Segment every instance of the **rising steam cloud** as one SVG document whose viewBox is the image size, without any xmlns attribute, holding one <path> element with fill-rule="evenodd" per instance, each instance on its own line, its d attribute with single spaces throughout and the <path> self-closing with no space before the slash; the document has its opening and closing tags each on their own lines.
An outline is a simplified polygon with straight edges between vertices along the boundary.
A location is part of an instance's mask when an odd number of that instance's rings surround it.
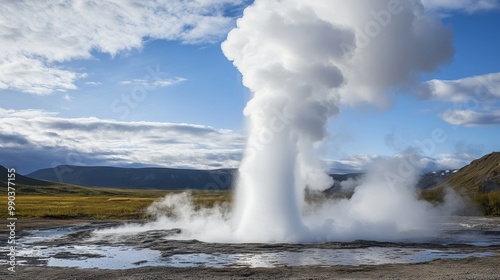
<svg viewBox="0 0 500 280">
<path fill-rule="evenodd" d="M 436 70 L 438 66 L 451 60 L 453 56 L 451 31 L 442 24 L 437 16 L 425 11 L 420 1 L 374 0 L 347 1 L 343 0 L 316 1 L 308 0 L 256 0 L 244 12 L 222 46 L 223 52 L 242 74 L 244 84 L 254 94 L 243 112 L 248 118 L 249 132 L 245 154 L 240 167 L 234 207 L 230 216 L 218 210 L 196 214 L 192 208 L 182 210 L 184 219 L 164 219 L 154 227 L 182 227 L 185 237 L 209 241 L 244 242 L 300 242 L 346 240 L 360 238 L 385 240 L 401 237 L 401 233 L 424 229 L 428 217 L 439 212 L 428 203 L 417 200 L 414 187 L 419 165 L 412 164 L 413 154 L 380 164 L 370 172 L 350 200 L 328 201 L 315 205 L 308 205 L 304 200 L 305 188 L 323 190 L 331 184 L 331 179 L 322 171 L 315 149 L 327 135 L 326 124 L 329 118 L 338 114 L 340 104 L 354 105 L 360 103 L 368 103 L 383 107 L 390 106 L 393 92 L 416 81 L 420 72 Z M 399 171 L 402 162 L 409 167 L 391 177 L 387 175 Z M 180 203 L 186 205 L 186 197 L 178 198 Z M 164 203 L 173 204 L 174 198 L 167 198 Z"/>
<path fill-rule="evenodd" d="M 234 64 L 243 75 L 243 82 L 254 94 L 243 112 L 249 119 L 249 132 L 246 153 L 241 165 L 235 213 L 237 235 L 250 236 L 257 240 L 300 240 L 309 235 L 309 230 L 302 221 L 303 193 L 305 188 L 323 189 L 330 184 L 328 177 L 320 172 L 312 149 L 326 137 L 326 122 L 332 116 L 338 114 L 341 102 L 352 104 L 360 102 L 368 102 L 383 106 L 390 104 L 390 97 L 387 93 L 391 88 L 411 82 L 419 72 L 435 70 L 439 65 L 450 60 L 453 55 L 451 32 L 442 25 L 437 16 L 425 12 L 419 1 L 378 0 L 374 1 L 318 1 L 300 0 L 280 1 L 256 0 L 245 12 L 222 46 L 224 53 Z"/>
</svg>

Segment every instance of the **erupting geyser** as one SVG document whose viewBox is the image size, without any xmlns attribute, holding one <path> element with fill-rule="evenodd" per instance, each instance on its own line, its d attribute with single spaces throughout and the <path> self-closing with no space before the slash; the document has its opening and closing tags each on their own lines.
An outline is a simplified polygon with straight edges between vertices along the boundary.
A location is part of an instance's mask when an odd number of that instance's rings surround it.
<svg viewBox="0 0 500 280">
<path fill-rule="evenodd" d="M 419 237 L 428 233 L 426 225 L 430 218 L 445 214 L 450 204 L 437 208 L 426 202 L 418 200 L 415 185 L 422 157 L 410 149 L 406 152 L 384 162 L 380 162 L 368 172 L 350 199 L 328 200 L 310 204 L 304 200 L 305 188 L 320 190 L 329 187 L 332 179 L 323 172 L 315 150 L 327 136 L 326 125 L 329 118 L 339 113 L 339 107 L 363 103 L 386 107 L 390 105 L 394 93 L 402 86 L 407 90 L 417 81 L 419 72 L 435 70 L 440 64 L 450 61 L 453 56 L 452 35 L 437 16 L 425 10 L 420 1 L 374 0 L 256 0 L 244 12 L 222 46 L 223 52 L 243 74 L 243 81 L 253 94 L 244 111 L 249 120 L 249 134 L 245 153 L 240 168 L 235 200 L 231 213 L 225 206 L 195 210 L 188 194 L 173 195 L 151 205 L 150 212 L 159 216 L 157 221 L 141 226 L 132 225 L 106 232 L 130 232 L 147 230 L 181 228 L 181 234 L 171 237 L 178 239 L 188 238 L 211 242 L 304 242 L 368 240 L 391 240 Z M 458 202 L 450 192 L 445 198 L 445 202 Z M 165 216 L 161 209 L 167 209 L 175 215 Z"/>
<path fill-rule="evenodd" d="M 241 166 L 233 218 L 235 239 L 249 241 L 306 241 L 315 239 L 316 230 L 303 219 L 304 191 L 306 187 L 317 189 L 326 188 L 330 183 L 330 178 L 321 171 L 319 163 L 315 160 L 314 149 L 327 135 L 325 126 L 329 117 L 338 114 L 340 104 L 373 103 L 382 106 L 390 105 L 391 97 L 387 92 L 396 86 L 412 82 L 421 71 L 432 71 L 441 64 L 449 61 L 453 55 L 451 31 L 444 27 L 437 16 L 424 10 L 420 1 L 376 0 L 347 1 L 343 0 L 314 1 L 309 0 L 257 0 L 245 10 L 243 17 L 237 21 L 237 27 L 230 32 L 222 47 L 224 53 L 242 73 L 244 85 L 254 94 L 243 112 L 249 118 L 249 135 L 245 154 Z M 353 211 L 363 206 L 363 199 L 379 199 L 368 196 L 364 198 L 355 195 L 354 200 L 361 205 L 346 206 L 349 213 L 359 215 L 355 219 L 371 221 L 360 211 Z M 392 199 L 401 204 L 399 196 L 386 199 L 390 205 Z M 401 206 L 412 207 L 407 204 Z"/>
</svg>

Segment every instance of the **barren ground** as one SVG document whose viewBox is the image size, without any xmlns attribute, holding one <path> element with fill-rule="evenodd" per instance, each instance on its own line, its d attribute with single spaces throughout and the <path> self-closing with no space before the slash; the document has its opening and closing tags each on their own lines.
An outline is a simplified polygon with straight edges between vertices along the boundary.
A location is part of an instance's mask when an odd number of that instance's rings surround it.
<svg viewBox="0 0 500 280">
<path fill-rule="evenodd" d="M 201 267 L 189 268 L 157 267 L 145 267 L 115 270 L 109 269 L 86 269 L 39 266 L 34 262 L 28 261 L 27 265 L 17 266 L 15 273 L 8 271 L 6 266 L 0 266 L 0 279 L 500 279 L 500 245 L 489 246 L 482 248 L 470 248 L 464 245 L 452 245 L 446 245 L 447 249 L 474 250 L 487 250 L 494 253 L 492 256 L 479 258 L 472 257 L 461 259 L 439 259 L 425 263 L 413 264 L 398 264 L 320 267 L 316 266 L 284 266 L 272 268 L 249 268 L 245 267 L 231 268 L 205 268 Z M 130 240 L 122 240 L 125 244 L 158 250 L 165 256 L 172 254 L 172 247 L 176 248 L 175 253 L 210 252 L 230 253 L 235 252 L 255 252 L 287 250 L 292 251 L 311 247 L 320 249 L 349 248 L 362 248 L 368 246 L 416 246 L 432 249 L 441 249 L 443 245 L 423 244 L 392 244 L 364 241 L 344 243 L 329 243 L 304 245 L 284 244 L 215 244 L 192 241 L 173 241 L 166 244 L 160 237 L 170 234 L 169 231 L 155 231 Z M 50 228 L 64 226 L 79 226 L 79 233 L 70 235 L 62 239 L 46 242 L 47 246 L 83 243 L 92 228 L 108 226 L 114 222 L 94 224 L 83 224 L 79 221 L 64 221 L 32 220 L 23 221 L 21 235 L 28 229 Z M 2 239 L 6 241 L 6 231 L 1 231 Z M 104 246 L 108 241 L 102 241 Z"/>
</svg>

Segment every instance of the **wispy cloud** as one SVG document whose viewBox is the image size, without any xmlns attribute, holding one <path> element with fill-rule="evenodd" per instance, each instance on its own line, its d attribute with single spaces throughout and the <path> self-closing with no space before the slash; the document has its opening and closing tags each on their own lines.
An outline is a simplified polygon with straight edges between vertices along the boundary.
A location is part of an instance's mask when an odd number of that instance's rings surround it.
<svg viewBox="0 0 500 280">
<path fill-rule="evenodd" d="M 114 56 L 121 52 L 125 52 L 142 47 L 146 38 L 151 39 L 174 40 L 189 44 L 196 43 L 209 43 L 221 40 L 234 24 L 234 17 L 224 15 L 226 9 L 242 5 L 242 0 L 201 1 L 197 0 L 180 1 L 176 0 L 141 1 L 137 0 L 127 1 L 36 1 L 22 0 L 18 1 L 0 0 L 0 34 L 2 34 L 2 45 L 10 47 L 0 51 L 0 88 L 40 95 L 46 95 L 58 91 L 76 90 L 75 81 L 86 76 L 86 74 L 65 68 L 65 63 L 74 59 L 91 59 L 93 50 Z"/>
<path fill-rule="evenodd" d="M 23 56 L 21 47 L 18 53 L 11 50 L 4 52 L 0 52 L 0 89 L 9 89 L 39 95 L 45 95 L 60 91 L 73 90 L 77 88 L 74 82 L 80 78 L 86 77 L 86 73 L 75 73 L 55 66 L 51 66 L 48 62 L 43 61 L 44 59 L 39 59 Z M 16 46 L 14 42 L 6 42 L 2 41 L 3 44 Z M 0 33 L 2 32 L 0 28 Z"/>
<path fill-rule="evenodd" d="M 5 120 L 14 118 L 15 119 L 25 119 L 44 118 L 53 117 L 57 115 L 58 113 L 46 111 L 47 110 L 39 110 L 35 109 L 21 110 L 6 109 L 0 108 L 0 122 L 4 124 Z"/>
<path fill-rule="evenodd" d="M 500 8 L 500 1 L 496 0 L 421 0 L 424 6 L 430 9 L 445 13 L 448 12 L 461 12 L 472 13 L 482 11 L 498 9 Z"/>
<path fill-rule="evenodd" d="M 423 99 L 436 99 L 451 102 L 463 102 L 473 98 L 474 99 L 480 99 L 480 101 L 491 101 L 500 100 L 500 72 L 498 73 L 492 73 L 484 75 L 470 77 L 454 80 L 431 80 L 422 84 L 419 89 L 418 96 Z"/>
<path fill-rule="evenodd" d="M 335 173 L 345 173 L 366 172 L 367 168 L 375 162 L 383 158 L 382 156 L 378 155 L 354 155 L 341 159 L 328 161 L 328 165 L 331 171 Z"/>
<path fill-rule="evenodd" d="M 89 86 L 94 87 L 100 86 L 102 84 L 101 82 L 89 81 L 90 82 L 85 82 L 85 85 Z"/>
<path fill-rule="evenodd" d="M 68 101 L 72 101 L 74 99 L 68 94 L 64 94 L 63 97 L 64 100 Z"/>
<path fill-rule="evenodd" d="M 21 170 L 30 170 L 62 164 L 87 165 L 103 165 L 124 166 L 132 164 L 155 166 L 199 168 L 207 169 L 225 167 L 238 167 L 244 142 L 244 137 L 234 131 L 193 124 L 149 122 L 125 122 L 92 118 L 83 118 L 67 119 L 58 117 L 53 113 L 36 110 L 8 110 L 0 109 L 0 154 L 1 164 L 17 167 Z"/>
<path fill-rule="evenodd" d="M 234 131 L 193 124 L 153 122 L 129 122 L 92 118 L 61 118 L 56 113 L 40 110 L 7 110 L 0 108 L 0 164 L 15 167 L 23 172 L 28 172 L 41 168 L 64 164 L 76 165 L 153 166 L 208 169 L 234 167 L 238 167 L 246 140 L 243 135 Z M 454 154 L 437 154 L 430 157 L 422 156 L 418 157 L 419 169 L 430 170 L 458 168 L 469 163 L 478 153 L 473 154 L 463 147 Z M 338 173 L 365 172 L 370 166 L 388 157 L 377 155 L 354 155 L 338 160 L 325 160 L 328 171 Z"/>
<path fill-rule="evenodd" d="M 453 108 L 446 111 L 440 115 L 443 120 L 452 125 L 469 126 L 500 125 L 500 111 L 497 109 L 500 102 L 500 73 L 492 73 L 484 75 L 470 77 L 454 80 L 431 80 L 422 84 L 417 91 L 417 96 L 422 99 L 437 100 L 447 102 L 453 104 Z"/>
<path fill-rule="evenodd" d="M 174 77 L 176 78 L 166 79 L 149 79 L 151 80 L 143 79 L 136 79 L 123 81 L 119 82 L 124 85 L 127 85 L 142 86 L 146 88 L 167 87 L 186 81 L 187 81 L 187 79 L 180 77 Z"/>
<path fill-rule="evenodd" d="M 470 110 L 448 110 L 441 115 L 442 119 L 450 124 L 455 125 L 470 127 L 475 126 L 491 126 L 493 125 L 500 126 L 500 110 L 494 110 L 487 112 L 482 112 Z"/>
</svg>

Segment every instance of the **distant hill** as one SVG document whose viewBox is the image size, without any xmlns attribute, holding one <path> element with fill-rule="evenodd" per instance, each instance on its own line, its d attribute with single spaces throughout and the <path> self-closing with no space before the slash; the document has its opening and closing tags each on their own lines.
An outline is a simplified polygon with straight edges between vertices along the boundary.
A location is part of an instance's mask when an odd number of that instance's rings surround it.
<svg viewBox="0 0 500 280">
<path fill-rule="evenodd" d="M 126 168 L 106 167 L 92 166 L 94 167 L 82 166 L 61 165 L 53 168 L 42 169 L 26 175 L 32 178 L 68 184 L 95 187 L 101 187 L 131 189 L 139 189 L 143 188 L 152 189 L 162 189 L 166 190 L 189 189 L 224 190 L 230 189 L 232 186 L 235 169 L 203 170 L 176 169 L 166 168 Z"/>
<path fill-rule="evenodd" d="M 44 180 L 39 180 L 27 177 L 16 173 L 14 182 L 13 180 L 12 182 L 16 185 L 20 185 L 39 186 L 47 186 L 52 184 L 51 182 L 43 181 Z M 8 169 L 3 166 L 0 165 L 0 186 L 4 187 L 8 185 Z"/>
<path fill-rule="evenodd" d="M 450 186 L 462 193 L 471 194 L 473 195 L 479 193 L 486 193 L 500 190 L 500 152 L 494 152 L 473 161 L 468 165 L 460 169 L 441 184 L 441 186 Z"/>
<path fill-rule="evenodd" d="M 195 189 L 220 190 L 227 190 L 232 188 L 234 184 L 236 169 L 200 170 L 161 168 L 122 168 L 98 166 L 80 166 L 63 165 L 52 168 L 42 169 L 26 175 L 31 178 L 55 182 L 61 184 L 66 184 L 96 187 L 118 188 L 127 189 L 138 189 L 142 188 L 166 190 Z M 424 174 L 421 178 L 418 184 L 418 188 L 422 189 L 433 188 L 448 178 L 455 170 L 442 170 Z M 329 174 L 334 180 L 334 184 L 325 192 L 329 193 L 342 192 L 341 182 L 351 179 L 356 183 L 364 174 L 362 173 L 352 173 L 348 174 Z"/>
<path fill-rule="evenodd" d="M 80 166 L 62 165 L 51 168 L 42 169 L 26 175 L 32 178 L 60 183 L 94 187 L 120 188 L 127 189 L 140 189 L 140 188 L 169 190 L 186 189 L 227 190 L 233 187 L 237 169 L 200 170 L 161 168 L 122 168 L 99 166 Z M 332 174 L 330 175 L 337 183 L 351 178 L 356 179 L 364 174 L 359 173 L 351 174 Z"/>
</svg>

